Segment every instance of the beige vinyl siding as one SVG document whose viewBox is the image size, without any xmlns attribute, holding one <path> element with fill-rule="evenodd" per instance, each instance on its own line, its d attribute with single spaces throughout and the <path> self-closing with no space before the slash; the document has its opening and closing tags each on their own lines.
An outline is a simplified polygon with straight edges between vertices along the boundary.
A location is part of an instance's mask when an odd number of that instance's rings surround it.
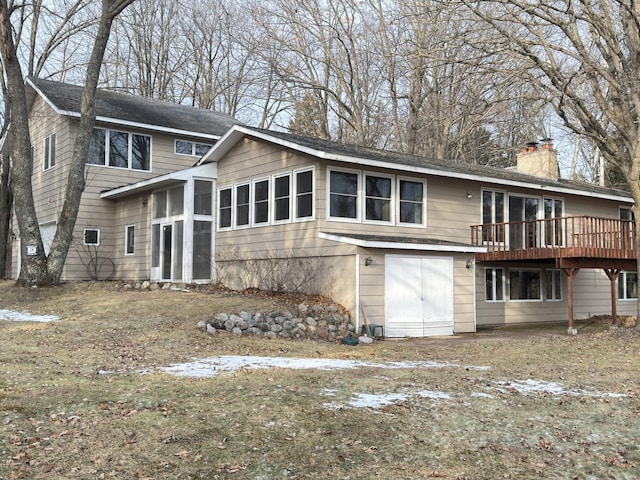
<svg viewBox="0 0 640 480">
<path fill-rule="evenodd" d="M 611 305 L 610 282 L 603 270 L 589 269 L 584 269 L 579 271 L 574 281 L 574 317 L 577 319 L 585 319 L 595 315 L 611 315 Z M 637 300 L 623 300 L 617 299 L 617 313 L 620 315 L 636 315 L 637 311 Z M 616 284 L 616 299 L 617 297 L 617 282 Z"/>
<path fill-rule="evenodd" d="M 121 200 L 116 202 L 115 241 L 115 252 L 114 257 L 117 261 L 116 277 L 121 279 L 142 280 L 149 278 L 150 268 L 151 235 L 149 226 L 151 221 L 151 195 L 144 194 Z M 125 238 L 126 228 L 129 224 L 134 226 L 134 255 L 125 255 Z"/>
</svg>

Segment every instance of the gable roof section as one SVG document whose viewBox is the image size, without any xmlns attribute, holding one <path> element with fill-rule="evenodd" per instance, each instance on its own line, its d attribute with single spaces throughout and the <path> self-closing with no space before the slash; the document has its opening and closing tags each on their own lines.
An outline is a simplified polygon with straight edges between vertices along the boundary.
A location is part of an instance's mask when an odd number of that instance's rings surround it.
<svg viewBox="0 0 640 480">
<path fill-rule="evenodd" d="M 218 143 L 198 163 L 217 162 L 244 137 L 267 142 L 291 150 L 318 158 L 348 164 L 393 169 L 415 174 L 421 174 L 478 181 L 487 184 L 494 184 L 506 186 L 528 188 L 550 192 L 613 200 L 625 203 L 633 203 L 631 195 L 621 190 L 606 188 L 586 183 L 560 179 L 556 181 L 540 177 L 523 174 L 513 170 L 474 165 L 440 162 L 429 160 L 423 157 L 353 145 L 341 144 L 336 142 L 286 133 L 236 125 L 230 129 Z"/>
<path fill-rule="evenodd" d="M 96 121 L 119 125 L 144 129 L 217 140 L 237 122 L 231 116 L 213 111 L 159 101 L 137 96 L 98 89 L 96 93 Z M 25 83 L 33 89 L 32 93 L 28 92 L 28 98 L 31 105 L 36 94 L 40 95 L 59 115 L 79 117 L 83 87 L 59 82 L 28 77 Z"/>
</svg>

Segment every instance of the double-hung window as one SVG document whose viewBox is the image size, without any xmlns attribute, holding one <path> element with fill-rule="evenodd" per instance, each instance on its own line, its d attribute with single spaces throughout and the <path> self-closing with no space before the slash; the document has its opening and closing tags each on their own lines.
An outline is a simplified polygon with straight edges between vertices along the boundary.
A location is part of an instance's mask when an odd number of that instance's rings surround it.
<svg viewBox="0 0 640 480">
<path fill-rule="evenodd" d="M 425 215 L 426 211 L 425 206 L 425 183 L 421 181 L 410 180 L 406 179 L 398 179 L 399 201 L 399 223 L 405 225 L 425 225 Z"/>
<path fill-rule="evenodd" d="M 246 184 L 236 185 L 235 190 L 235 227 L 245 227 L 250 225 L 250 186 L 247 182 Z"/>
<path fill-rule="evenodd" d="M 289 221 L 291 218 L 291 177 L 288 173 L 275 176 L 273 180 L 273 219 L 274 223 L 285 222 Z"/>
<path fill-rule="evenodd" d="M 218 198 L 218 229 L 227 229 L 232 227 L 232 189 L 233 188 L 229 187 L 219 189 Z"/>
<path fill-rule="evenodd" d="M 261 180 L 257 180 L 253 182 L 253 225 L 269 224 L 269 179 L 265 179 Z"/>
<path fill-rule="evenodd" d="M 341 218 L 359 220 L 358 196 L 359 188 L 359 173 L 340 171 L 329 171 L 329 216 L 336 219 Z"/>
<path fill-rule="evenodd" d="M 295 181 L 294 188 L 295 193 L 294 214 L 295 219 L 299 220 L 312 218 L 314 216 L 313 193 L 313 169 L 307 169 L 294 172 Z"/>
<path fill-rule="evenodd" d="M 393 181 L 393 177 L 365 174 L 365 217 L 366 221 L 392 223 L 392 207 Z"/>
<path fill-rule="evenodd" d="M 46 137 L 44 141 L 44 169 L 46 170 L 53 167 L 55 164 L 56 135 L 55 133 Z"/>
</svg>

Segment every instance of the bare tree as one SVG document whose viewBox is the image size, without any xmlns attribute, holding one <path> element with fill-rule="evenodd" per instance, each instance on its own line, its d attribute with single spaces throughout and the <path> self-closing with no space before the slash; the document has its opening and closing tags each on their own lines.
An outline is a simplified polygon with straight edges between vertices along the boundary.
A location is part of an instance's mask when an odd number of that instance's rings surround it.
<svg viewBox="0 0 640 480">
<path fill-rule="evenodd" d="M 113 19 L 134 0 L 102 0 L 93 47 L 86 71 L 84 88 L 81 105 L 81 116 L 70 168 L 64 205 L 58 219 L 57 230 L 47 258 L 44 253 L 32 192 L 31 177 L 33 167 L 29 129 L 29 115 L 22 66 L 20 62 L 16 23 L 24 21 L 25 4 L 17 5 L 0 0 L 0 54 L 6 77 L 7 88 L 5 102 L 10 115 L 11 127 L 9 131 L 11 145 L 13 198 L 20 206 L 16 213 L 22 244 L 36 247 L 36 255 L 27 255 L 25 250 L 21 251 L 22 261 L 19 283 L 27 285 L 43 285 L 57 283 L 60 279 L 71 241 L 84 184 L 84 171 L 90 136 L 95 122 L 95 108 L 94 99 L 103 58 Z"/>
<path fill-rule="evenodd" d="M 501 0 L 480 2 L 461 0 L 469 9 L 499 33 L 504 41 L 498 47 L 507 55 L 512 55 L 526 60 L 530 66 L 528 79 L 546 93 L 565 125 L 577 134 L 589 139 L 606 160 L 617 167 L 625 179 L 635 203 L 633 208 L 637 228 L 640 218 L 640 75 L 640 5 L 630 0 L 605 0 L 577 1 L 561 0 L 534 4 L 524 0 Z M 638 261 L 640 266 L 640 247 Z"/>
</svg>

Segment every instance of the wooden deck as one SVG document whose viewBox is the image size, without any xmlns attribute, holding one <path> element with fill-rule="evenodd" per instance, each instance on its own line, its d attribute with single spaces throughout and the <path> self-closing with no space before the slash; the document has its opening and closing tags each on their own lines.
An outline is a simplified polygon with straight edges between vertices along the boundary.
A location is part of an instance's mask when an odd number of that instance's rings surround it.
<svg viewBox="0 0 640 480">
<path fill-rule="evenodd" d="M 560 268 L 612 268 L 636 271 L 636 234 L 634 221 L 583 216 L 550 219 L 479 225 L 471 226 L 471 244 L 486 247 L 487 253 L 476 253 L 476 261 L 482 262 L 497 261 L 539 261 L 554 262 Z"/>
</svg>

